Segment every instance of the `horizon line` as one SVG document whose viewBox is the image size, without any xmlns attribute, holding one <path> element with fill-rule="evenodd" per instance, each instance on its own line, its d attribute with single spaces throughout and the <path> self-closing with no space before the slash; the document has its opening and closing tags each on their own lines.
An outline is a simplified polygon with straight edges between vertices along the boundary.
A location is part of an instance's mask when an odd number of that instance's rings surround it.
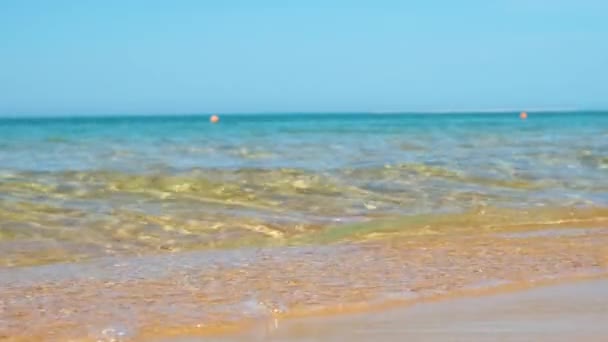
<svg viewBox="0 0 608 342">
<path fill-rule="evenodd" d="M 173 117 L 223 115 L 228 116 L 249 115 L 253 116 L 258 115 L 347 115 L 351 114 L 362 115 L 440 115 L 444 114 L 448 115 L 471 114 L 517 114 L 523 112 L 538 114 L 553 114 L 579 112 L 593 113 L 594 112 L 608 112 L 608 109 L 554 108 L 533 108 L 525 109 L 506 108 L 502 109 L 474 109 L 468 110 L 464 109 L 446 110 L 394 111 L 284 111 L 239 111 L 231 112 L 211 111 L 189 112 L 125 113 L 74 113 L 30 114 L 0 114 L 0 119 L 33 119 L 88 118 L 125 117 Z"/>
</svg>

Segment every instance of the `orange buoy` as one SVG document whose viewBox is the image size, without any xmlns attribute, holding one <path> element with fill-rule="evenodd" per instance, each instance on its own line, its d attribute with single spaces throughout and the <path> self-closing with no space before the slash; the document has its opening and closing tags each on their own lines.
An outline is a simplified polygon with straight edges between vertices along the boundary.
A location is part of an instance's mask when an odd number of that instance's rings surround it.
<svg viewBox="0 0 608 342">
<path fill-rule="evenodd" d="M 520 114 L 520 118 L 523 120 L 527 119 L 528 115 L 526 112 L 521 112 Z"/>
<path fill-rule="evenodd" d="M 212 123 L 216 123 L 219 122 L 219 117 L 216 115 L 212 115 L 210 118 L 210 122 Z"/>
</svg>

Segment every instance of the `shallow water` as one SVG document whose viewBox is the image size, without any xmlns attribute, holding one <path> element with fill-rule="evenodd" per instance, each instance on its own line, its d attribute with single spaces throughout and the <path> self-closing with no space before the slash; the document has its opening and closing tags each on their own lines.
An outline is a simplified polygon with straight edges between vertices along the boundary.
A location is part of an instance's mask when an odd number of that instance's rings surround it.
<svg viewBox="0 0 608 342">
<path fill-rule="evenodd" d="M 204 330 L 271 315 L 319 311 L 438 293 L 485 284 L 606 271 L 608 212 L 608 113 L 531 114 L 528 120 L 520 120 L 516 114 L 424 115 L 354 115 L 225 116 L 214 126 L 203 117 L 0 119 L 0 336 L 25 331 L 33 338 L 96 338 L 105 327 L 121 326 L 130 339 L 160 328 Z M 25 329 L 33 321 L 38 329 Z"/>
<path fill-rule="evenodd" d="M 0 241 L 10 241 L 10 247 L 1 249 L 0 264 L 15 266 L 79 260 L 110 255 L 125 255 L 206 248 L 284 244 L 294 237 L 309 237 L 331 225 L 405 216 L 484 211 L 486 207 L 506 208 L 604 206 L 608 203 L 608 116 L 603 113 L 574 113 L 555 115 L 543 114 L 523 121 L 511 115 L 355 115 L 225 116 L 219 125 L 210 125 L 204 117 L 88 118 L 0 120 Z"/>
</svg>

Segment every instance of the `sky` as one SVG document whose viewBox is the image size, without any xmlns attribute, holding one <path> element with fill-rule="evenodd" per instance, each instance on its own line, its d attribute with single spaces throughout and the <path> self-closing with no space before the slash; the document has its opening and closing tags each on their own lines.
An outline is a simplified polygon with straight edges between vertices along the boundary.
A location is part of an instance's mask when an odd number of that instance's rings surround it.
<svg viewBox="0 0 608 342">
<path fill-rule="evenodd" d="M 459 1 L 265 0 L 97 0 L 0 0 L 0 115 L 60 115 L 295 112 L 358 112 L 569 109 L 608 109 L 607 85 L 608 75 L 608 0 L 463 0 Z"/>
</svg>

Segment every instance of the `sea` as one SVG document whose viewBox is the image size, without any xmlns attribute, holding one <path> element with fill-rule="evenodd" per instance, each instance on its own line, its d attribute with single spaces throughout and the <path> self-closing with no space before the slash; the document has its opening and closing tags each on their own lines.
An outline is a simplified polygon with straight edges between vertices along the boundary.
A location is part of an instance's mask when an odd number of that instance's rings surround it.
<svg viewBox="0 0 608 342">
<path fill-rule="evenodd" d="M 37 118 L 0 118 L 0 337 L 30 340 L 149 340 L 187 335 L 202 336 L 261 323 L 268 331 L 267 320 L 293 316 L 341 312 L 500 284 L 601 273 L 608 271 L 608 112 L 529 113 L 525 120 L 517 113 L 383 114 L 357 113 L 331 114 L 276 114 L 222 115 L 214 125 L 207 115 L 128 116 Z"/>
</svg>

